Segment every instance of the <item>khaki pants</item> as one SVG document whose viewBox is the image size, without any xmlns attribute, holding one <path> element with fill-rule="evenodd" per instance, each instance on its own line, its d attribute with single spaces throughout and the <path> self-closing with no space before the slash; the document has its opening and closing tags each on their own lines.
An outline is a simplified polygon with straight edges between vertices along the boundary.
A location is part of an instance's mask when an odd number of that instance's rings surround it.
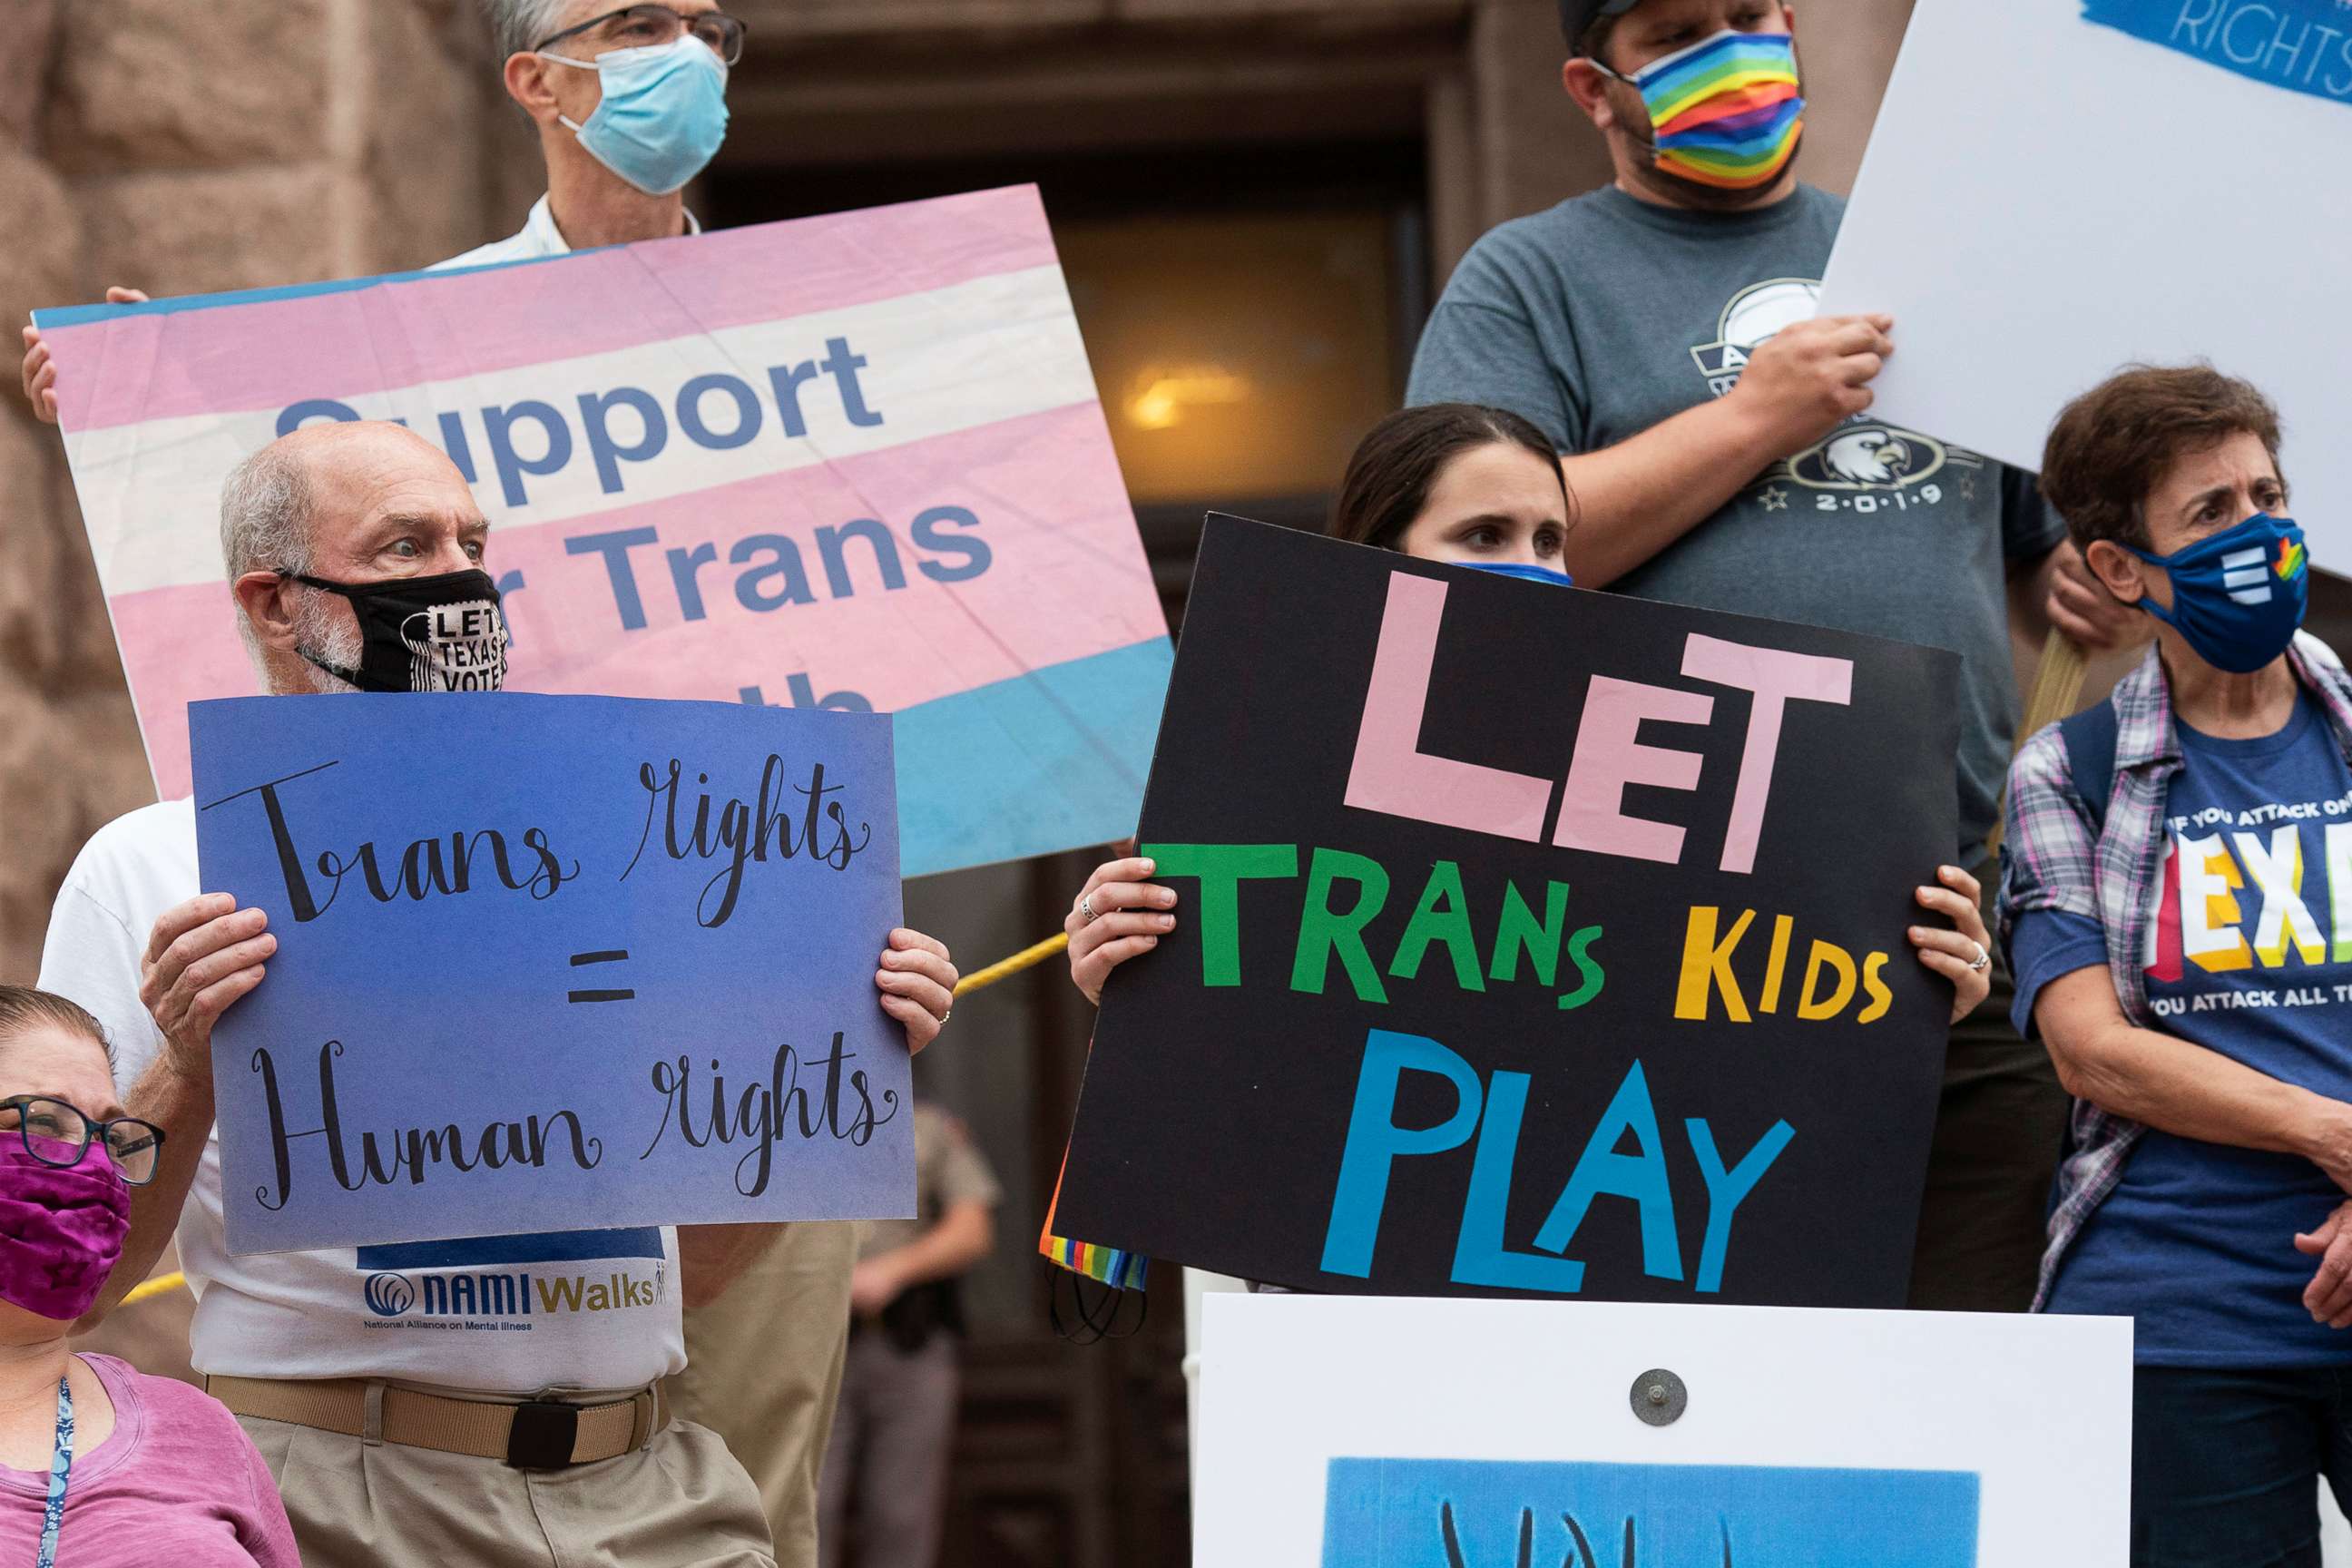
<svg viewBox="0 0 2352 1568">
<path fill-rule="evenodd" d="M 613 1459 L 558 1471 L 524 1471 L 486 1459 L 363 1439 L 283 1423 L 238 1417 L 277 1479 L 306 1568 L 772 1568 L 773 1561 L 757 1493 L 716 1434 L 676 1421 L 642 1448 Z M 168 1561 L 168 1542 L 154 1542 L 157 1562 Z"/>
<path fill-rule="evenodd" d="M 958 1411 L 959 1383 L 958 1342 L 948 1333 L 934 1333 L 919 1351 L 902 1352 L 877 1329 L 853 1337 L 823 1478 L 820 1542 L 823 1568 L 837 1568 L 845 1559 L 846 1524 L 854 1517 L 857 1568 L 933 1568 L 938 1553 Z"/>
<path fill-rule="evenodd" d="M 849 1222 L 800 1222 L 788 1225 L 716 1302 L 684 1313 L 688 1368 L 664 1386 L 677 1414 L 720 1434 L 756 1483 L 769 1521 L 780 1568 L 816 1568 L 818 1479 L 841 1382 L 851 1309 L 849 1289 L 863 1226 Z"/>
</svg>

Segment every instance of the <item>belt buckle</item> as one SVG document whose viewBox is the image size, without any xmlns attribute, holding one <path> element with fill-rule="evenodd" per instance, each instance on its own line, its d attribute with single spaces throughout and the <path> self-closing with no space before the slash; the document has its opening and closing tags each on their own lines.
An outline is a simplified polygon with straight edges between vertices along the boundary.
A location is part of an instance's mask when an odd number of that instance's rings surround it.
<svg viewBox="0 0 2352 1568">
<path fill-rule="evenodd" d="M 571 1467 L 578 1432 L 580 1413 L 578 1405 L 559 1402 L 527 1402 L 515 1407 L 505 1461 L 509 1467 L 522 1469 L 559 1469 Z"/>
</svg>

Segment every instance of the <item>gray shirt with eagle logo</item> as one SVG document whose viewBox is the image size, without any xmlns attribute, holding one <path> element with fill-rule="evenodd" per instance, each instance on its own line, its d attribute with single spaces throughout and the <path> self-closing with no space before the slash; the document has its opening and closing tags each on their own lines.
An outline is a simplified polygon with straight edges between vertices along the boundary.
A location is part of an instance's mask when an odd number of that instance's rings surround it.
<svg viewBox="0 0 2352 1568">
<path fill-rule="evenodd" d="M 1757 347 L 1786 324 L 1810 318 L 1845 205 L 1843 199 L 1802 184 L 1789 199 L 1753 212 L 1718 216 L 1654 206 L 1609 187 L 1497 227 L 1477 242 L 1454 273 L 1419 343 L 1407 403 L 1465 402 L 1505 407 L 1528 417 L 1568 454 L 1606 449 L 1729 390 Z M 2063 525 L 2041 500 L 2031 476 L 1865 415 L 1841 426 L 1823 444 L 1769 468 L 1729 503 L 1612 588 L 1638 596 L 1843 629 L 1950 649 L 1963 658 L 1958 782 L 1962 865 L 1977 866 L 1995 820 L 2017 712 L 2005 595 L 2007 563 L 2042 556 L 2063 538 Z"/>
</svg>

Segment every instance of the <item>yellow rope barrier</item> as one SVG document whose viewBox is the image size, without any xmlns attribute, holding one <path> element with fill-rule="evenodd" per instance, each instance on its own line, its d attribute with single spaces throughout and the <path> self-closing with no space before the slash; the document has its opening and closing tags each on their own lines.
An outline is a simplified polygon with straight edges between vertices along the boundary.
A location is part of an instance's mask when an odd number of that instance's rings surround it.
<svg viewBox="0 0 2352 1568">
<path fill-rule="evenodd" d="M 1067 933 L 1059 933 L 1004 960 L 961 978 L 953 994 L 958 998 L 989 987 L 1036 966 L 1065 952 L 1070 942 Z"/>
<path fill-rule="evenodd" d="M 1060 933 L 960 980 L 954 994 L 959 998 L 989 987 L 1041 964 L 1066 951 L 1069 940 L 1066 933 Z M 177 1272 L 144 1281 L 126 1294 L 120 1305 L 135 1306 L 185 1288 L 185 1275 Z"/>
<path fill-rule="evenodd" d="M 184 1273 L 175 1272 L 144 1281 L 127 1293 L 120 1305 L 132 1306 L 173 1292 L 184 1288 L 186 1282 Z"/>
</svg>

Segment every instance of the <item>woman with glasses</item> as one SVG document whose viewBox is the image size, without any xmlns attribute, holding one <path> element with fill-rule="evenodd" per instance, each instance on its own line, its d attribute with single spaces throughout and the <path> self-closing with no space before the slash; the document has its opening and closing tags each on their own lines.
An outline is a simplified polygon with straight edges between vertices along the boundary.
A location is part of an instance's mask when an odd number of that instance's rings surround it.
<svg viewBox="0 0 2352 1568">
<path fill-rule="evenodd" d="M 121 1249 L 130 1217 L 129 1188 L 153 1178 L 163 1132 L 121 1112 L 100 1024 L 67 999 L 23 987 L 0 984 L 0 1560 L 49 1568 L 59 1560 L 90 1568 L 171 1562 L 177 1568 L 299 1568 L 289 1522 L 262 1458 L 226 1408 L 187 1384 L 142 1374 L 113 1357 L 73 1354 L 68 1338 L 99 1299 Z"/>
</svg>

